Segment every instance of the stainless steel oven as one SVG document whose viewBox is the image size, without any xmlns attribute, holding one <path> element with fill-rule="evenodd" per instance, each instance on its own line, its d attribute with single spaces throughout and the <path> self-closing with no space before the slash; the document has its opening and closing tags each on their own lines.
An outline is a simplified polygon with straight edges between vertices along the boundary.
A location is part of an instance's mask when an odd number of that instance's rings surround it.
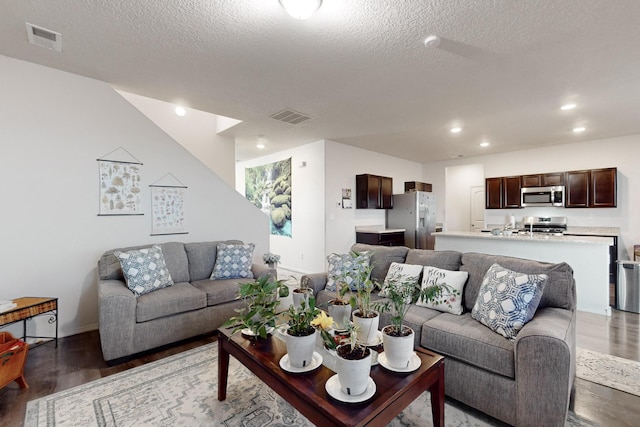
<svg viewBox="0 0 640 427">
<path fill-rule="evenodd" d="M 564 207 L 565 199 L 565 186 L 551 186 L 549 187 L 526 187 L 521 189 L 521 206 L 524 207 L 547 206 L 551 206 Z"/>
</svg>

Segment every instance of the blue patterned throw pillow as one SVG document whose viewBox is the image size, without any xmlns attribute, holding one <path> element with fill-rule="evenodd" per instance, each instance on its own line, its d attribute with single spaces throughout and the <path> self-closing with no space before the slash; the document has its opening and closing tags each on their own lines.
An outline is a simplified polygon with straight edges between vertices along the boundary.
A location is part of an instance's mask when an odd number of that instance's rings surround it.
<svg viewBox="0 0 640 427">
<path fill-rule="evenodd" d="M 369 266 L 371 255 L 368 251 L 357 254 L 353 253 L 343 254 L 332 254 L 327 257 L 328 263 L 328 270 L 327 283 L 324 290 L 331 291 L 336 291 L 336 282 L 343 281 L 350 286 L 351 291 L 355 291 L 360 283 L 359 275 Z"/>
<path fill-rule="evenodd" d="M 251 269 L 252 265 L 253 252 L 255 247 L 254 243 L 246 244 L 227 244 L 221 243 L 217 245 L 217 253 L 216 260 L 210 280 L 223 279 L 246 278 L 255 278 Z"/>
<path fill-rule="evenodd" d="M 174 283 L 166 266 L 165 260 L 160 246 L 155 245 L 150 248 L 128 251 L 129 252 L 114 251 L 114 255 L 118 258 L 122 268 L 128 288 L 138 297 L 155 290 L 170 286 Z"/>
<path fill-rule="evenodd" d="M 491 329 L 509 339 L 514 340 L 517 334 L 527 322 L 532 319 L 536 311 L 548 278 L 547 274 L 531 274 L 519 273 L 505 268 L 496 263 L 491 266 L 485 275 L 477 298 L 471 313 L 472 317 Z"/>
</svg>

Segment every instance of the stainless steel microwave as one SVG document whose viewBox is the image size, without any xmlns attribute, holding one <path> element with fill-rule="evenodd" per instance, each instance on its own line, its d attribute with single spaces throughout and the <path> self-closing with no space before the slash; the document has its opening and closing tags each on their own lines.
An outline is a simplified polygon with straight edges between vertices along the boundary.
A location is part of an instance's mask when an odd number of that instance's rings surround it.
<svg viewBox="0 0 640 427">
<path fill-rule="evenodd" d="M 549 187 L 527 187 L 521 189 L 521 207 L 552 206 L 564 207 L 565 201 L 565 186 L 551 186 Z"/>
</svg>

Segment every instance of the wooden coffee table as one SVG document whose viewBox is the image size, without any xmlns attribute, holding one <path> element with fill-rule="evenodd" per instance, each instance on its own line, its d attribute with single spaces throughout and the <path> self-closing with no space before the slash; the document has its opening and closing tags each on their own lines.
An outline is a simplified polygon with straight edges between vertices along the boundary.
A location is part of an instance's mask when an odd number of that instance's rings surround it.
<svg viewBox="0 0 640 427">
<path fill-rule="evenodd" d="M 376 385 L 376 391 L 371 399 L 361 403 L 344 403 L 332 398 L 325 389 L 325 382 L 336 373 L 324 365 L 313 371 L 300 374 L 292 374 L 285 371 L 279 365 L 280 358 L 286 354 L 286 346 L 283 340 L 273 337 L 263 340 L 251 340 L 238 333 L 232 335 L 230 329 L 219 329 L 218 344 L 219 351 L 218 368 L 218 400 L 222 401 L 226 399 L 228 378 L 229 356 L 233 356 L 266 384 L 307 418 L 317 426 L 385 426 L 394 419 L 397 415 L 426 390 L 430 391 L 431 397 L 433 424 L 437 427 L 444 427 L 444 357 L 422 349 L 416 352 L 422 362 L 419 369 L 411 373 L 393 373 L 378 365 L 372 366 L 371 375 Z"/>
</svg>

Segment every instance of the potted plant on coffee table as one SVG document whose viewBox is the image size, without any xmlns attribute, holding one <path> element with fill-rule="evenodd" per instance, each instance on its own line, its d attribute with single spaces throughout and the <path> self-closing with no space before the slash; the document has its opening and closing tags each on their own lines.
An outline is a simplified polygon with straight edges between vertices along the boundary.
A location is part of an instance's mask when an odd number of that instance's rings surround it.
<svg viewBox="0 0 640 427">
<path fill-rule="evenodd" d="M 344 330 L 345 319 L 350 320 L 352 308 L 348 299 L 344 299 L 345 295 L 350 292 L 350 288 L 346 282 L 344 275 L 347 274 L 343 272 L 340 277 L 336 282 L 336 294 L 335 298 L 329 301 L 328 309 L 329 315 L 334 319 L 337 330 Z"/>
<path fill-rule="evenodd" d="M 376 285 L 370 277 L 373 267 L 371 264 L 362 267 L 358 275 L 358 280 L 356 286 L 356 291 L 350 296 L 350 302 L 352 309 L 352 320 L 359 325 L 359 330 L 357 334 L 357 338 L 360 343 L 371 346 L 379 344 L 378 332 L 379 318 L 379 314 L 373 307 L 371 301 L 371 294 L 376 287 Z"/>
<path fill-rule="evenodd" d="M 381 365 L 390 369 L 404 371 L 412 370 L 412 364 L 416 359 L 414 352 L 414 333 L 413 329 L 404 324 L 405 317 L 411 305 L 421 299 L 425 301 L 433 301 L 439 299 L 444 292 L 458 292 L 445 283 L 435 284 L 427 286 L 423 289 L 418 281 L 401 277 L 389 281 L 384 288 L 387 296 L 384 300 L 376 301 L 373 305 L 381 313 L 388 312 L 392 323 L 382 329 L 382 336 L 384 351 L 378 358 Z"/>
<path fill-rule="evenodd" d="M 358 342 L 357 335 L 359 331 L 360 325 L 350 321 L 346 321 L 345 327 L 350 337 L 347 342 L 338 346 L 336 350 L 336 379 L 333 377 L 328 380 L 326 384 L 327 391 L 335 397 L 339 399 L 348 396 L 363 396 L 367 399 L 375 390 L 375 384 L 370 377 L 371 363 L 371 350 Z M 339 394 L 331 387 L 335 385 L 336 380 L 339 384 Z"/>
<path fill-rule="evenodd" d="M 290 276 L 291 278 L 296 284 L 294 288 L 291 293 L 294 307 L 299 309 L 301 300 L 308 301 L 309 297 L 313 295 L 313 289 L 308 286 L 309 279 L 307 277 L 303 277 L 298 284 L 297 278 Z"/>
<path fill-rule="evenodd" d="M 279 299 L 288 296 L 289 290 L 284 280 L 273 280 L 269 274 L 258 278 L 251 282 L 245 283 L 241 283 L 238 291 L 237 298 L 246 301 L 246 307 L 234 310 L 239 314 L 227 320 L 222 326 L 225 327 L 233 327 L 233 332 L 242 331 L 245 335 L 255 338 L 267 338 L 268 334 L 274 329 L 277 315 L 276 309 L 280 302 Z"/>
<path fill-rule="evenodd" d="M 286 328 L 283 333 L 285 337 L 285 341 L 287 348 L 287 354 L 281 359 L 280 364 L 283 369 L 288 370 L 312 369 L 319 366 L 322 362 L 322 358 L 318 353 L 314 352 L 316 340 L 316 329 L 312 324 L 321 311 L 315 306 L 315 297 L 311 296 L 306 300 L 301 300 L 298 308 L 292 304 L 287 312 L 288 319 Z"/>
</svg>

